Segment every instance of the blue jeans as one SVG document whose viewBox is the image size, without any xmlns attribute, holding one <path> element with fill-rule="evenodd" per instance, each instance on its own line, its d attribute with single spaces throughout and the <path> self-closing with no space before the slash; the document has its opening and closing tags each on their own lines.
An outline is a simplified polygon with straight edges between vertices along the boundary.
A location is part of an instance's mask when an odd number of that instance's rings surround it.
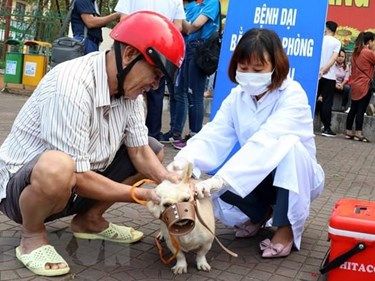
<svg viewBox="0 0 375 281">
<path fill-rule="evenodd" d="M 148 129 L 148 135 L 155 138 L 159 141 L 160 137 L 162 124 L 162 118 L 163 102 L 165 87 L 165 80 L 164 76 L 159 83 L 159 88 L 155 90 L 151 90 L 146 94 L 147 104 L 147 108 L 146 125 Z"/>
<path fill-rule="evenodd" d="M 185 123 L 187 112 L 189 113 L 189 128 L 192 133 L 196 133 L 200 131 L 203 125 L 204 109 L 203 97 L 205 89 L 205 84 L 207 77 L 198 67 L 195 62 L 194 57 L 197 48 L 199 48 L 204 41 L 199 40 L 186 43 L 186 52 L 185 59 L 179 73 L 173 97 L 171 99 L 171 123 L 173 123 L 171 129 L 172 132 L 181 134 Z"/>
<path fill-rule="evenodd" d="M 100 42 L 98 41 L 96 42 L 92 40 L 87 37 L 84 39 L 83 35 L 74 36 L 74 39 L 78 40 L 82 42 L 83 40 L 84 46 L 84 51 L 85 55 L 92 52 L 99 51 L 99 46 Z"/>
</svg>

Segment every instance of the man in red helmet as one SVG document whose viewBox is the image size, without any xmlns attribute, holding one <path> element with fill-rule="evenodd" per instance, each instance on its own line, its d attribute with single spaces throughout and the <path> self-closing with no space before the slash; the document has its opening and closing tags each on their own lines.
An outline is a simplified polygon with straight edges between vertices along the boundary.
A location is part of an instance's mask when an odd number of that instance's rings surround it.
<svg viewBox="0 0 375 281">
<path fill-rule="evenodd" d="M 127 17 L 114 28 L 111 35 L 115 42 L 111 51 L 93 53 L 61 64 L 54 68 L 45 76 L 19 113 L 10 133 L 0 148 L 0 210 L 12 220 L 23 225 L 20 246 L 16 248 L 16 256 L 28 269 L 38 275 L 53 276 L 65 274 L 70 270 L 66 262 L 48 242 L 44 222 L 75 214 L 70 225 L 75 238 L 90 239 L 100 239 L 123 243 L 132 243 L 142 238 L 143 233 L 130 227 L 112 224 L 103 218 L 104 213 L 114 202 L 131 202 L 130 185 L 138 173 L 157 182 L 167 179 L 176 183 L 178 175 L 167 171 L 161 163 L 163 156 L 162 146 L 154 139 L 148 138 L 144 120 L 142 93 L 158 86 L 160 78 L 164 76 L 172 82 L 176 70 L 181 66 L 185 50 L 183 40 L 177 28 L 165 18 L 153 12 L 140 12 Z M 140 200 L 160 200 L 153 190 L 137 188 L 135 194 Z"/>
</svg>

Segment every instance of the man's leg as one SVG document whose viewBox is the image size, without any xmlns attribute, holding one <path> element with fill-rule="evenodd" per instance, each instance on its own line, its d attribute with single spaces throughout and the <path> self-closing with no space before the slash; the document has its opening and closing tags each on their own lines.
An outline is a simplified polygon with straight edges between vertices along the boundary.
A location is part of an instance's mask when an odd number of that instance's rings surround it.
<svg viewBox="0 0 375 281">
<path fill-rule="evenodd" d="M 324 129 L 326 130 L 330 130 L 331 128 L 332 104 L 333 106 L 333 97 L 335 90 L 335 80 L 330 80 L 325 78 L 321 78 L 322 82 L 324 82 L 321 94 L 323 99 L 322 103 L 321 112 L 321 119 L 324 125 Z"/>
<path fill-rule="evenodd" d="M 30 180 L 30 184 L 25 187 L 19 197 L 19 207 L 22 218 L 21 253 L 27 254 L 43 245 L 49 244 L 48 243 L 44 222 L 46 218 L 61 211 L 66 205 L 70 197 L 72 188 L 75 184 L 74 169 L 74 163 L 72 159 L 64 153 L 56 151 L 50 151 L 42 154 L 39 158 L 31 172 Z M 45 269 L 54 269 L 63 268 L 67 266 L 66 264 L 47 264 Z"/>
</svg>

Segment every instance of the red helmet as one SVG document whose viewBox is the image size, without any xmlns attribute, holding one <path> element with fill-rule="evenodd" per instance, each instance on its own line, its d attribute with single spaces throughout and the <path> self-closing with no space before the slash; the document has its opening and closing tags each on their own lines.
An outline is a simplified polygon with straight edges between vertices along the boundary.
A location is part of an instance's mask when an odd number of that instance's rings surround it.
<svg viewBox="0 0 375 281">
<path fill-rule="evenodd" d="M 170 20 L 163 16 L 157 13 L 149 11 L 142 11 L 131 14 L 117 24 L 110 33 L 110 36 L 116 41 L 127 44 L 139 50 L 147 61 L 149 63 L 156 66 L 162 70 L 167 77 L 173 81 L 177 69 L 180 68 L 185 54 L 185 45 L 184 40 L 180 32 Z"/>
</svg>

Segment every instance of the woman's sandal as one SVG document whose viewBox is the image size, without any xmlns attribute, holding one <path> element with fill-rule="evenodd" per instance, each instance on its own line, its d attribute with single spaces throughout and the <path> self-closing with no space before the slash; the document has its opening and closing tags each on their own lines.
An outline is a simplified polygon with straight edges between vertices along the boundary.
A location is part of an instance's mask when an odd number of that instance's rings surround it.
<svg viewBox="0 0 375 281">
<path fill-rule="evenodd" d="M 363 142 L 368 143 L 370 142 L 366 137 L 362 136 L 354 136 L 354 140 Z"/>
<path fill-rule="evenodd" d="M 345 135 L 345 139 L 353 139 L 354 137 L 355 136 L 347 133 Z"/>
</svg>

